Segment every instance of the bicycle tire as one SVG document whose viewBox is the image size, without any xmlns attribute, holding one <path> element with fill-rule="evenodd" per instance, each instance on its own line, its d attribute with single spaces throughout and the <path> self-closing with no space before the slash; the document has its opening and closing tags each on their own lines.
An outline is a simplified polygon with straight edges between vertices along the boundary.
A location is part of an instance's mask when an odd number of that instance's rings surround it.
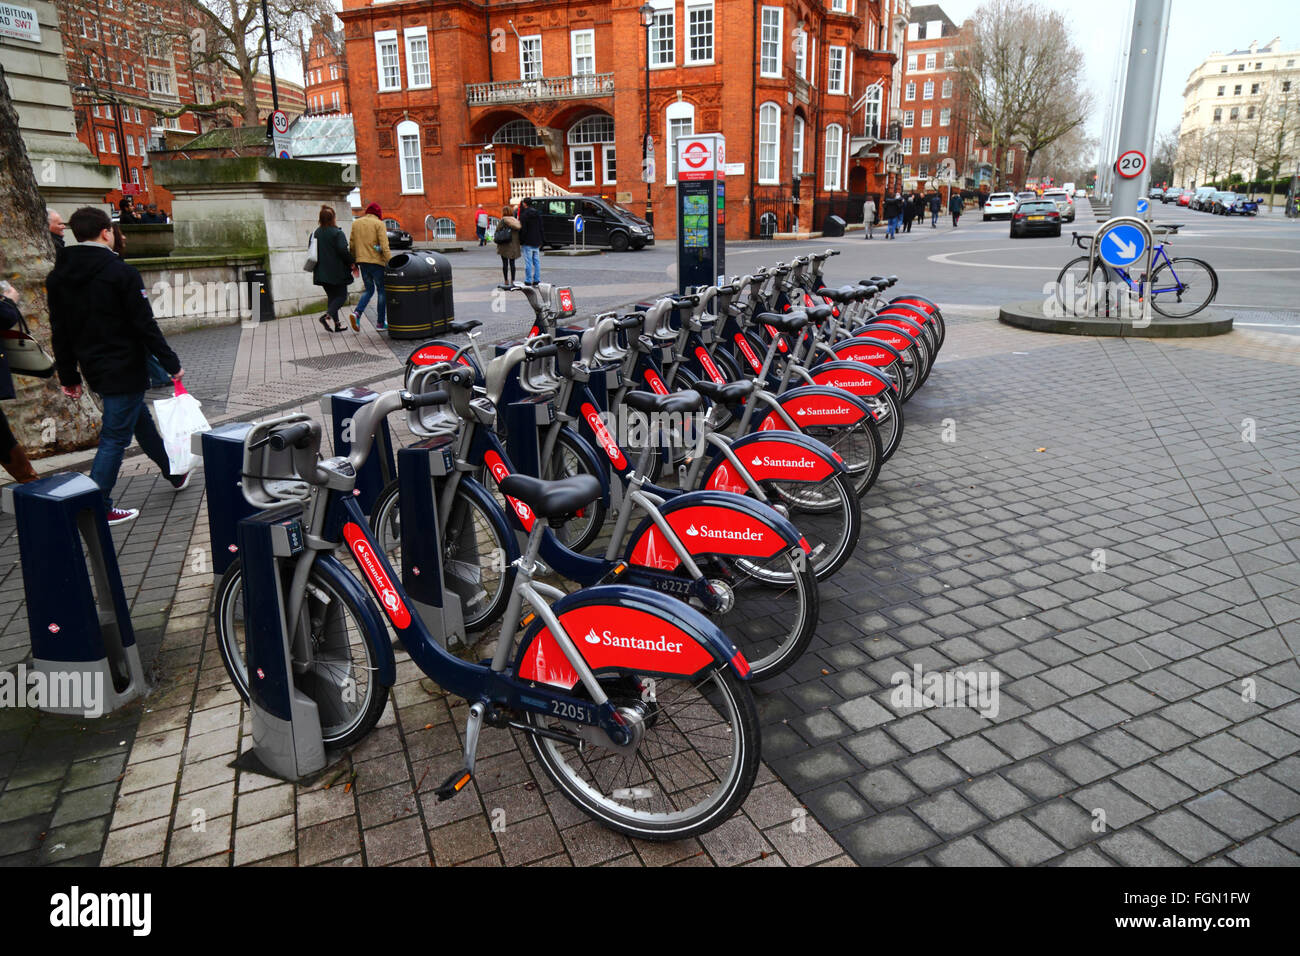
<svg viewBox="0 0 1300 956">
<path fill-rule="evenodd" d="M 510 552 L 498 526 L 486 516 L 480 503 L 461 486 L 457 488 L 446 529 L 439 529 L 444 537 L 442 555 L 446 585 L 461 597 L 463 624 L 469 633 L 481 632 L 496 622 L 504 612 L 513 584 L 515 570 L 506 559 Z M 399 486 L 395 479 L 381 493 L 371 510 L 371 524 L 377 540 L 395 569 L 401 569 Z M 469 540 L 470 529 L 465 522 L 472 522 L 473 542 Z"/>
<path fill-rule="evenodd" d="M 841 568 L 855 551 L 861 532 L 861 508 L 860 501 L 847 475 L 835 474 L 815 487 L 805 483 L 786 481 L 764 481 L 761 486 L 771 499 L 786 506 L 791 513 L 790 519 L 808 543 L 813 552 L 810 562 L 815 578 L 820 581 L 828 578 Z M 812 507 L 806 505 L 809 488 L 826 486 L 826 494 L 818 498 L 834 498 L 834 507 L 826 508 L 819 499 Z"/>
<path fill-rule="evenodd" d="M 605 503 L 599 499 L 582 509 L 581 514 L 563 522 L 553 521 L 550 526 L 560 541 L 573 551 L 584 552 L 600 535 L 607 517 L 607 509 Z M 550 462 L 544 464 L 542 478 L 546 480 L 557 480 L 583 474 L 591 474 L 599 479 L 601 475 L 591 472 L 575 438 L 569 431 L 561 429 L 558 433 Z"/>
<path fill-rule="evenodd" d="M 637 674 L 626 672 L 600 677 L 615 705 L 648 711 L 654 719 L 641 721 L 646 730 L 632 753 L 624 754 L 589 744 L 581 748 L 529 731 L 528 740 L 543 770 L 571 802 L 604 825 L 628 835 L 651 841 L 681 840 L 705 833 L 729 819 L 749 795 L 758 769 L 760 738 L 757 710 L 751 691 L 723 664 L 715 664 L 697 681 L 655 678 L 650 711 L 646 706 L 644 685 Z M 567 726 L 553 716 L 529 713 L 525 721 L 541 730 Z M 679 775 L 694 772 L 703 782 L 682 781 Z M 680 709 L 684 720 L 674 719 Z"/>
<path fill-rule="evenodd" d="M 346 747 L 362 739 L 378 722 L 387 701 L 387 691 L 370 679 L 377 669 L 358 608 L 320 566 L 313 566 L 308 578 L 302 612 L 308 615 L 314 655 L 310 662 L 294 658 L 294 685 L 316 703 L 321 722 L 322 741 L 328 746 Z M 237 692 L 245 702 L 251 701 L 246 662 L 246 643 L 243 636 L 242 567 L 237 558 L 227 569 L 218 586 L 215 610 L 219 653 Z M 345 646 L 340 643 L 340 637 L 349 637 Z"/>
<path fill-rule="evenodd" d="M 1175 257 L 1167 263 L 1163 262 L 1153 270 L 1149 289 L 1153 290 L 1157 288 L 1162 273 L 1168 269 L 1177 277 L 1180 285 L 1184 283 L 1183 275 L 1179 275 L 1177 268 L 1182 263 L 1185 270 L 1191 264 L 1203 269 L 1209 285 L 1209 293 L 1203 302 L 1189 310 L 1166 310 L 1170 300 L 1167 293 L 1150 291 L 1152 309 L 1162 315 L 1172 318 L 1187 318 L 1200 312 L 1212 302 L 1217 294 L 1218 280 L 1217 274 L 1211 265 L 1203 260 L 1192 257 Z M 1176 293 L 1179 300 L 1184 293 L 1181 289 Z"/>
<path fill-rule="evenodd" d="M 1118 302 L 1112 303 L 1108 296 L 1106 270 L 1103 264 L 1098 261 L 1094 264 L 1090 274 L 1088 272 L 1089 256 L 1080 256 L 1068 261 L 1058 273 L 1054 290 L 1057 302 L 1065 315 L 1082 315 L 1079 304 L 1086 304 L 1087 300 L 1089 282 L 1101 285 L 1102 289 L 1107 291 L 1107 299 L 1105 303 L 1098 301 L 1094 302 L 1094 313 L 1110 315 L 1113 310 L 1118 311 Z"/>
</svg>

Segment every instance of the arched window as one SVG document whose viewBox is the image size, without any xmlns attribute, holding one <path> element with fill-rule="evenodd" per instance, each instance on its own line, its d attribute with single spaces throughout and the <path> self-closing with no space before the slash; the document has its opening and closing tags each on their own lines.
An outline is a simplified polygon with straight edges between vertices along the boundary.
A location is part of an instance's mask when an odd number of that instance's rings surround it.
<svg viewBox="0 0 1300 956">
<path fill-rule="evenodd" d="M 824 190 L 839 190 L 841 185 L 842 144 L 843 138 L 842 128 L 837 124 L 830 124 L 826 130 L 825 143 Z"/>
<path fill-rule="evenodd" d="M 407 120 L 397 125 L 396 131 L 399 147 L 399 167 L 401 178 L 401 190 L 402 194 L 423 193 L 423 181 L 419 129 L 418 124 L 413 121 Z"/>
<path fill-rule="evenodd" d="M 434 224 L 434 237 L 440 239 L 456 239 L 456 225 L 453 219 L 442 217 L 437 219 Z"/>
<path fill-rule="evenodd" d="M 759 238 L 764 239 L 771 239 L 777 230 L 778 220 L 776 214 L 770 211 L 762 214 L 759 219 Z"/>
<path fill-rule="evenodd" d="M 518 145 L 528 147 L 541 147 L 541 142 L 537 129 L 531 122 L 525 119 L 517 119 L 509 122 L 500 127 L 492 137 L 492 143 Z"/>
<path fill-rule="evenodd" d="M 569 145 L 584 145 L 598 143 L 609 143 L 614 142 L 614 119 L 608 114 L 599 113 L 587 116 L 575 123 L 568 131 L 567 138 Z"/>
<path fill-rule="evenodd" d="M 776 103 L 768 102 L 761 105 L 758 112 L 759 122 L 758 181 L 761 184 L 779 184 L 778 167 L 780 124 L 780 109 Z"/>
<path fill-rule="evenodd" d="M 666 168 L 668 184 L 676 184 L 676 140 L 682 136 L 694 135 L 694 120 L 695 110 L 692 104 L 685 102 L 674 102 L 666 110 L 666 141 L 667 159 Z"/>
</svg>

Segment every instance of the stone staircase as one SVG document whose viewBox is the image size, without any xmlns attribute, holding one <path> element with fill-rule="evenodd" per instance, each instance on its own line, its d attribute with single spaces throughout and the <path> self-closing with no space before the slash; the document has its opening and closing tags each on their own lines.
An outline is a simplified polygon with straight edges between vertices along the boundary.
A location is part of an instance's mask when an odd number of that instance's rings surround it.
<svg viewBox="0 0 1300 956">
<path fill-rule="evenodd" d="M 571 191 L 566 189 L 546 178 L 534 176 L 533 177 L 510 178 L 510 205 L 516 205 L 524 198 L 571 195 Z"/>
</svg>

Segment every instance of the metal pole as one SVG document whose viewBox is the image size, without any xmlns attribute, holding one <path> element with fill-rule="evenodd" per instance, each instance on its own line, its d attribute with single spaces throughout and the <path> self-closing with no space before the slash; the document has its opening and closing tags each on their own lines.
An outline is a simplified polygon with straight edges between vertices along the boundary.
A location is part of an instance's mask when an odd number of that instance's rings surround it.
<svg viewBox="0 0 1300 956">
<path fill-rule="evenodd" d="M 1122 113 L 1118 139 L 1111 156 L 1102 159 L 1113 166 L 1120 155 L 1129 150 L 1140 150 L 1147 159 L 1147 170 L 1133 179 L 1116 176 L 1112 216 L 1135 216 L 1137 203 L 1146 190 L 1149 174 L 1149 165 L 1155 137 L 1156 114 L 1170 13 L 1171 0 L 1135 0 Z"/>
<path fill-rule="evenodd" d="M 260 0 L 266 38 L 266 47 L 273 103 L 273 109 L 279 110 L 278 93 L 274 67 L 271 31 L 270 27 L 267 0 Z"/>
<path fill-rule="evenodd" d="M 650 24 L 644 26 L 645 40 L 645 56 L 646 60 L 645 77 L 644 112 L 644 134 L 642 142 L 642 148 L 643 160 L 649 160 L 648 147 L 650 133 Z M 652 205 L 652 193 L 653 183 L 647 180 L 646 185 L 645 220 L 652 228 L 654 224 L 654 215 Z M 668 141 L 668 131 L 665 130 L 665 137 L 666 150 L 672 146 Z M 672 161 L 666 154 L 666 165 Z"/>
</svg>

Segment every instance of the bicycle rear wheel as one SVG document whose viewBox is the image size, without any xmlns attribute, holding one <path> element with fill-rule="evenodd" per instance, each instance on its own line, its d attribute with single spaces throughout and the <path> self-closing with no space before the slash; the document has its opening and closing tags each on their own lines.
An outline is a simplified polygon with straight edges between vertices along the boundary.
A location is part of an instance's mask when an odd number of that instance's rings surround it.
<svg viewBox="0 0 1300 956">
<path fill-rule="evenodd" d="M 602 675 L 600 681 L 614 705 L 639 735 L 627 748 L 617 748 L 601 733 L 587 731 L 581 744 L 529 732 L 528 740 L 542 767 L 568 799 L 601 823 L 622 833 L 652 841 L 678 840 L 705 833 L 727 820 L 746 799 L 756 775 L 759 756 L 758 714 L 750 691 L 725 665 L 716 664 L 699 679 L 659 678 L 645 680 L 632 673 Z M 528 713 L 527 722 L 540 730 L 573 736 L 578 728 L 553 716 Z"/>
<path fill-rule="evenodd" d="M 1209 305 L 1217 293 L 1217 275 L 1212 267 L 1202 260 L 1189 257 L 1176 257 L 1167 263 L 1163 262 L 1153 271 L 1150 287 L 1151 305 L 1154 310 L 1164 316 L 1174 318 L 1184 318 L 1196 314 Z"/>
</svg>

